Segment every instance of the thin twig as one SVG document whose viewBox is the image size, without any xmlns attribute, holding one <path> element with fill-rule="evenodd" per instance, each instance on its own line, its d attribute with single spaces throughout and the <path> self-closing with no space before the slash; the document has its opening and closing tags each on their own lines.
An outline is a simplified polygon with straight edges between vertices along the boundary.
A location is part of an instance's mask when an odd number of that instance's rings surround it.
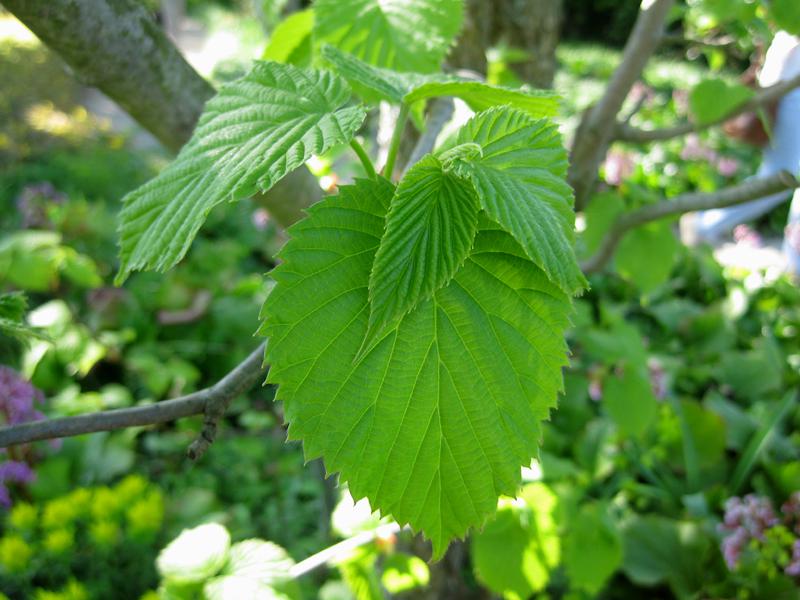
<svg viewBox="0 0 800 600">
<path fill-rule="evenodd" d="M 782 171 L 769 177 L 749 180 L 743 183 L 712 193 L 692 193 L 681 195 L 673 199 L 646 206 L 622 215 L 615 221 L 595 254 L 580 265 L 585 274 L 594 273 L 602 269 L 611 257 L 624 234 L 631 229 L 652 221 L 689 212 L 732 206 L 784 191 L 800 187 L 800 183 L 789 171 Z"/>
<path fill-rule="evenodd" d="M 308 573 L 325 564 L 346 558 L 352 550 L 369 543 L 378 538 L 384 538 L 398 533 L 402 528 L 396 523 L 390 523 L 369 531 L 365 531 L 325 549 L 307 558 L 290 568 L 289 573 L 291 578 L 296 579 Z"/>
<path fill-rule="evenodd" d="M 754 111 L 778 100 L 793 89 L 800 87 L 800 75 L 793 78 L 762 89 L 747 101 L 739 105 L 722 117 L 710 122 L 700 124 L 688 121 L 671 127 L 652 130 L 641 129 L 630 125 L 624 122 L 617 124 L 615 136 L 616 140 L 637 143 L 645 143 L 670 139 L 706 129 L 713 126 L 718 125 L 744 113 Z"/>
<path fill-rule="evenodd" d="M 144 406 L 97 412 L 76 416 L 38 421 L 8 426 L 0 428 L 0 448 L 42 440 L 69 437 L 99 431 L 108 431 L 131 427 L 159 424 L 190 416 L 204 413 L 218 419 L 232 399 L 255 385 L 265 371 L 263 364 L 264 344 L 261 344 L 257 349 L 213 386 L 181 397 Z M 206 446 L 214 438 L 205 427 L 201 435 L 211 437 L 201 444 Z"/>
<path fill-rule="evenodd" d="M 650 57 L 659 45 L 668 13 L 674 4 L 674 0 L 643 0 L 636 22 L 624 49 L 621 62 L 615 71 L 602 97 L 597 104 L 585 112 L 573 143 L 570 160 L 569 182 L 575 191 L 577 209 L 582 209 L 596 181 L 598 169 L 614 136 L 618 114 L 634 83 L 638 81 Z"/>
<path fill-rule="evenodd" d="M 404 173 L 425 155 L 433 151 L 436 140 L 444 127 L 453 115 L 454 109 L 454 101 L 450 98 L 445 97 L 438 98 L 432 103 L 427 121 L 425 130 L 418 140 L 412 151 L 404 169 Z"/>
<path fill-rule="evenodd" d="M 383 170 L 384 177 L 391 180 L 394 173 L 394 169 L 402 137 L 403 132 L 409 116 L 409 108 L 406 104 L 402 104 L 399 115 L 397 119 L 391 140 L 386 161 Z"/>
</svg>

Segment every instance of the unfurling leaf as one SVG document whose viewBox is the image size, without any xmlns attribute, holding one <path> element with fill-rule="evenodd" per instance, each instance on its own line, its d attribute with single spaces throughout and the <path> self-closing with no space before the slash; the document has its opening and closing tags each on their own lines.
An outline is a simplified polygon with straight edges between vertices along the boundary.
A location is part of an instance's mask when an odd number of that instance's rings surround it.
<svg viewBox="0 0 800 600">
<path fill-rule="evenodd" d="M 458 133 L 457 144 L 473 143 L 482 146 L 482 156 L 462 161 L 457 167 L 460 174 L 471 179 L 483 210 L 513 236 L 524 249 L 529 258 L 568 294 L 575 294 L 587 285 L 578 265 L 574 249 L 574 213 L 572 209 L 572 192 L 565 181 L 567 158 L 556 126 L 547 120 L 536 120 L 521 111 L 503 107 L 488 110 L 475 116 Z"/>
<path fill-rule="evenodd" d="M 131 271 L 139 269 L 167 270 L 183 257 L 210 210 L 223 201 L 239 199 L 270 188 L 285 175 L 305 162 L 314 154 L 321 154 L 333 146 L 349 142 L 366 115 L 360 106 L 342 107 L 351 98 L 350 88 L 343 79 L 331 73 L 268 62 L 257 62 L 246 76 L 223 87 L 207 104 L 192 138 L 175 160 L 155 178 L 126 196 L 120 216 L 120 270 L 116 281 L 122 282 Z"/>
<path fill-rule="evenodd" d="M 322 456 L 329 472 L 339 472 L 355 498 L 367 497 L 373 509 L 424 532 L 433 542 L 435 555 L 440 557 L 452 539 L 463 536 L 470 527 L 479 526 L 496 510 L 498 495 L 516 495 L 522 469 L 537 452 L 541 420 L 547 417 L 562 386 L 561 368 L 567 363 L 564 337 L 572 301 L 527 256 L 518 243 L 489 219 L 479 217 L 477 234 L 465 261 L 448 282 L 423 299 L 369 351 L 356 359 L 367 331 L 370 309 L 368 290 L 373 265 L 395 190 L 387 180 L 358 180 L 310 209 L 308 218 L 291 228 L 292 238 L 281 253 L 282 264 L 272 273 L 276 284 L 264 305 L 262 334 L 269 337 L 266 359 L 272 364 L 268 381 L 279 385 L 277 399 L 284 401 L 291 439 L 302 439 L 307 459 Z"/>
<path fill-rule="evenodd" d="M 370 324 L 365 347 L 370 347 L 386 329 L 448 282 L 464 262 L 469 252 L 477 230 L 478 206 L 469 183 L 443 171 L 441 161 L 430 155 L 420 160 L 403 178 L 393 198 L 387 215 L 386 226 L 374 263 L 370 279 Z"/>
</svg>

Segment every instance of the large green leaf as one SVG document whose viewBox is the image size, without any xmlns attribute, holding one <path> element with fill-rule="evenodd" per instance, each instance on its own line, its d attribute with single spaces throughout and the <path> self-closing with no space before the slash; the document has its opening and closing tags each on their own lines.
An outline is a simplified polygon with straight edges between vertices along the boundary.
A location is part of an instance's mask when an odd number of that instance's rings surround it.
<svg viewBox="0 0 800 600">
<path fill-rule="evenodd" d="M 387 217 L 385 229 L 372 270 L 369 287 L 371 308 L 367 344 L 371 345 L 386 329 L 448 282 L 467 258 L 477 230 L 478 205 L 470 185 L 452 174 L 444 172 L 438 159 L 429 155 L 419 161 L 404 177 L 400 183 L 392 200 Z"/>
<path fill-rule="evenodd" d="M 635 284 L 642 292 L 649 293 L 668 281 L 673 268 L 679 257 L 680 244 L 672 230 L 670 223 L 665 221 L 655 221 L 637 227 L 625 234 L 618 246 L 615 256 L 615 265 L 618 273 Z"/>
<path fill-rule="evenodd" d="M 564 566 L 573 587 L 585 590 L 594 596 L 600 592 L 608 580 L 622 564 L 622 542 L 619 534 L 606 514 L 607 508 L 602 505 L 589 504 L 581 507 L 578 513 L 570 520 L 567 533 L 564 539 Z"/>
<path fill-rule="evenodd" d="M 499 494 L 514 495 L 521 478 L 520 470 L 536 454 L 540 420 L 547 417 L 562 386 L 561 368 L 566 364 L 565 332 L 571 300 L 529 261 L 518 244 L 488 219 L 481 219 L 472 252 L 452 280 L 404 317 L 398 326 L 362 357 L 354 361 L 368 327 L 368 286 L 373 260 L 383 234 L 385 217 L 395 190 L 388 181 L 363 179 L 309 209 L 309 217 L 291 228 L 292 238 L 281 253 L 282 264 L 272 273 L 277 283 L 264 305 L 265 322 L 261 332 L 269 337 L 266 357 L 271 366 L 268 382 L 279 384 L 277 398 L 284 401 L 291 439 L 303 439 L 307 459 L 322 456 L 330 473 L 338 470 L 355 498 L 368 497 L 373 509 L 424 532 L 433 542 L 436 555 L 440 556 L 450 540 L 463 535 L 494 512 Z"/>
<path fill-rule="evenodd" d="M 547 120 L 536 120 L 521 111 L 503 107 L 488 110 L 475 116 L 458 133 L 457 144 L 478 144 L 482 150 L 481 156 L 462 161 L 455 167 L 460 174 L 471 179 L 478 194 L 482 208 L 517 240 L 534 263 L 541 268 L 567 293 L 575 293 L 586 287 L 586 281 L 579 268 L 574 249 L 574 213 L 572 209 L 572 192 L 566 182 L 567 157 L 556 126 Z"/>
<path fill-rule="evenodd" d="M 523 111 L 535 118 L 555 116 L 558 112 L 559 94 L 550 90 L 536 90 L 527 88 L 515 89 L 495 86 L 481 82 L 462 80 L 464 81 L 431 81 L 422 83 L 404 97 L 404 101 L 410 104 L 417 101 L 442 96 L 453 96 L 463 99 L 474 111 L 481 111 L 496 106 L 506 105 Z"/>
<path fill-rule="evenodd" d="M 122 282 L 132 270 L 147 269 L 166 270 L 183 257 L 210 210 L 221 202 L 249 196 L 259 190 L 266 191 L 284 176 L 316 154 L 350 140 L 363 121 L 365 114 L 360 106 L 341 107 L 350 99 L 350 89 L 344 80 L 329 72 L 303 69 L 271 62 L 257 62 L 246 76 L 221 88 L 220 92 L 208 102 L 192 137 L 173 163 L 152 180 L 126 196 L 120 216 L 120 270 L 117 280 Z"/>
<path fill-rule="evenodd" d="M 603 390 L 603 405 L 623 436 L 638 437 L 644 434 L 657 415 L 658 407 L 657 399 L 653 393 L 650 381 L 643 370 L 632 367 L 624 369 L 622 375 L 614 375 L 606 379 Z"/>
<path fill-rule="evenodd" d="M 461 27 L 463 6 L 463 0 L 318 0 L 315 5 L 316 16 L 314 30 L 316 41 L 329 43 L 373 65 L 397 70 L 423 73 L 437 71 Z"/>
</svg>

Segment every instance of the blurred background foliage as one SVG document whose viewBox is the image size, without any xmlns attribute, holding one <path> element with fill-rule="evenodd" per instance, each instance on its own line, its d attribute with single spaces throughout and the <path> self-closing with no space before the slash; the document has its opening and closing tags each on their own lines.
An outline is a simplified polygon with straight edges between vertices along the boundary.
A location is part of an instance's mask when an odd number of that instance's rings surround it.
<svg viewBox="0 0 800 600">
<path fill-rule="evenodd" d="M 658 223 L 626 235 L 611 272 L 593 277 L 591 290 L 578 301 L 570 342 L 573 358 L 560 408 L 545 427 L 542 455 L 525 474 L 527 483 L 517 499 L 502 498 L 497 518 L 472 538 L 454 570 L 464 597 L 618 598 L 671 597 L 796 598 L 799 571 L 800 409 L 794 392 L 800 383 L 800 290 L 775 270 L 720 264 L 709 248 L 687 250 L 676 241 L 673 223 Z M 123 289 L 111 286 L 116 264 L 115 218 L 120 198 L 170 160 L 164 151 L 96 94 L 79 84 L 66 66 L 8 14 L 0 13 L 0 293 L 25 292 L 29 307 L 24 324 L 39 336 L 23 343 L 0 326 L 0 413 L 9 424 L 38 412 L 55 417 L 161 401 L 210 385 L 249 353 L 274 254 L 285 239 L 263 210 L 244 202 L 214 213 L 182 265 L 166 274 L 137 274 Z M 283 416 L 270 387 L 259 387 L 233 403 L 216 444 L 196 466 L 183 457 L 201 419 L 32 445 L 6 451 L 0 470 L 0 596 L 37 599 L 242 597 L 262 592 L 266 575 L 242 577 L 236 561 L 243 550 L 262 552 L 282 565 L 267 587 L 277 597 L 372 598 L 385 596 L 436 597 L 447 565 L 428 567 L 429 549 L 406 533 L 376 540 L 327 569 L 285 587 L 285 568 L 340 539 L 380 525 L 368 509 L 341 495 L 316 462 L 305 466 L 301 446 L 284 442 Z M 635 123 L 658 128 L 690 115 L 690 90 L 713 78 L 734 85 L 753 53 L 770 40 L 770 24 L 759 1 L 688 0 L 676 9 L 671 30 L 688 39 L 720 42 L 667 44 L 653 60 L 628 103 L 641 105 Z M 613 149 L 602 168 L 603 185 L 582 215 L 579 252 L 588 257 L 620 212 L 689 190 L 710 191 L 745 179 L 758 166 L 758 151 L 711 131 L 649 147 Z M 566 0 L 554 86 L 564 94 L 562 127 L 569 135 L 583 110 L 598 98 L 616 65 L 639 4 L 626 0 Z M 188 0 L 184 48 L 199 71 L 217 83 L 236 77 L 260 54 L 283 16 L 307 4 L 288 0 Z M 487 79 L 507 86 L 521 83 L 511 66 L 524 51 L 499 44 L 488 52 Z M 351 176 L 354 166 L 334 154 L 311 165 L 326 190 Z M 756 225 L 763 237 L 778 235 L 787 209 L 779 208 Z M 194 556 L 183 531 L 194 531 L 208 555 Z"/>
</svg>

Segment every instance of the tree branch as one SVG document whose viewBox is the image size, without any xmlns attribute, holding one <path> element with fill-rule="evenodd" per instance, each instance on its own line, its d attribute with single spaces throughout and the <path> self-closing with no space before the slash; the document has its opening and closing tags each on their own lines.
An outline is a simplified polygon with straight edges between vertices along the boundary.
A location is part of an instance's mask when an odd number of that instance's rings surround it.
<svg viewBox="0 0 800 600">
<path fill-rule="evenodd" d="M 425 155 L 433 151 L 436 140 L 444 127 L 453 115 L 454 109 L 454 103 L 452 99 L 447 97 L 443 98 L 438 98 L 432 103 L 424 132 L 420 137 L 415 145 L 403 170 L 404 173 Z"/>
<path fill-rule="evenodd" d="M 752 179 L 740 184 L 712 193 L 692 193 L 681 195 L 673 199 L 646 206 L 620 216 L 612 225 L 596 253 L 580 265 L 585 274 L 594 273 L 602 269 L 611 257 L 625 233 L 634 228 L 655 220 L 690 212 L 731 206 L 754 200 L 766 196 L 799 187 L 800 183 L 789 171 L 782 171 L 768 178 Z"/>
<path fill-rule="evenodd" d="M 618 114 L 631 88 L 639 78 L 650 57 L 660 43 L 667 15 L 675 0 L 642 0 L 641 8 L 632 32 L 626 44 L 622 59 L 600 101 L 585 113 L 574 140 L 570 158 L 569 182 L 575 191 L 577 208 L 581 209 L 585 204 L 596 182 L 598 169 L 614 136 Z"/>
<path fill-rule="evenodd" d="M 739 115 L 756 110 L 778 100 L 793 89 L 800 87 L 800 75 L 793 78 L 762 89 L 753 97 L 735 108 L 724 116 L 714 121 L 700 124 L 687 121 L 671 127 L 652 130 L 641 129 L 625 123 L 618 123 L 616 127 L 615 138 L 620 141 L 643 143 L 666 140 L 696 132 L 721 124 Z"/>
<path fill-rule="evenodd" d="M 0 428 L 0 448 L 42 440 L 68 437 L 99 431 L 108 431 L 130 427 L 159 424 L 198 414 L 205 414 L 204 428 L 200 435 L 204 441 L 198 440 L 190 447 L 201 454 L 212 441 L 216 424 L 234 398 L 252 387 L 261 377 L 265 370 L 263 360 L 265 344 L 261 344 L 257 349 L 213 386 L 181 397 L 144 406 L 97 412 L 76 416 L 38 421 L 4 427 Z"/>
<path fill-rule="evenodd" d="M 214 88 L 192 68 L 138 0 L 0 0 L 2 4 L 66 62 L 85 83 L 96 87 L 116 102 L 169 149 L 177 151 L 188 141 L 205 103 L 214 93 Z M 302 218 L 304 209 L 321 198 L 322 194 L 315 177 L 304 167 L 289 174 L 266 194 L 256 196 L 255 201 L 268 210 L 280 225 L 287 226 Z"/>
</svg>

